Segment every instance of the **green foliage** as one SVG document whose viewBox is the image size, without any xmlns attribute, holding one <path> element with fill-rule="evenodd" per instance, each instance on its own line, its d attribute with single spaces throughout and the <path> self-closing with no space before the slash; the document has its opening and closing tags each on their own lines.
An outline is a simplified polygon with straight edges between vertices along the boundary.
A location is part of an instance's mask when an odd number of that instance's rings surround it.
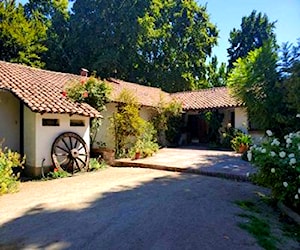
<svg viewBox="0 0 300 250">
<path fill-rule="evenodd" d="M 272 135 L 272 132 L 268 129 L 267 134 L 268 136 L 263 143 L 259 146 L 254 145 L 248 153 L 248 159 L 251 160 L 258 169 L 255 179 L 258 183 L 271 188 L 273 196 L 278 200 L 282 201 L 287 205 L 296 210 L 294 211 L 300 211 L 300 177 L 299 179 L 300 171 L 300 131 L 286 135 L 282 141 Z"/>
<path fill-rule="evenodd" d="M 277 85 L 278 78 L 278 74 L 276 70 L 277 58 L 277 54 L 275 48 L 273 48 L 271 43 L 267 43 L 261 47 L 251 52 L 244 58 L 239 58 L 235 64 L 234 62 L 234 67 L 230 73 L 228 79 L 228 85 L 233 96 L 243 104 L 246 106 L 250 121 L 255 124 L 261 129 L 274 128 L 274 126 L 278 126 L 274 121 L 278 120 L 277 114 L 282 113 L 282 92 L 280 86 Z"/>
<path fill-rule="evenodd" d="M 139 112 L 139 106 L 137 102 L 136 98 L 131 92 L 123 90 L 118 98 L 118 102 L 117 111 L 113 113 L 111 120 L 112 128 L 114 133 L 115 141 L 115 148 L 117 157 L 123 157 L 132 156 L 133 148 L 137 149 L 140 148 L 144 152 L 147 147 L 152 151 L 155 151 L 157 145 L 155 141 L 154 136 L 156 132 L 151 124 L 140 117 Z M 147 152 L 147 154 L 152 154 L 151 152 Z"/>
<path fill-rule="evenodd" d="M 137 140 L 133 147 L 129 150 L 129 156 L 133 159 L 136 153 L 140 153 L 140 157 L 144 158 L 145 157 L 151 156 L 156 152 L 157 152 L 159 148 L 155 138 L 156 132 L 156 131 L 153 126 L 150 122 L 146 122 L 145 124 L 145 128 L 143 128 L 144 132 L 141 135 Z"/>
<path fill-rule="evenodd" d="M 1 144 L 0 147 L 0 195 L 7 193 L 15 192 L 18 191 L 19 183 L 18 178 L 19 180 L 19 176 L 13 172 L 13 168 L 19 167 L 23 167 L 24 162 L 26 158 L 21 158 L 20 154 L 19 154 L 8 149 L 2 149 Z"/>
<path fill-rule="evenodd" d="M 233 149 L 237 152 L 243 153 L 244 152 L 240 152 L 240 147 L 243 146 L 246 148 L 244 149 L 248 149 L 249 147 L 252 143 L 252 139 L 251 135 L 243 133 L 244 132 L 237 132 L 233 139 L 231 141 L 231 145 Z"/>
<path fill-rule="evenodd" d="M 152 0 L 145 14 L 138 19 L 140 30 L 138 37 L 137 49 L 139 56 L 139 63 L 136 67 L 138 78 L 140 82 L 154 86 L 158 86 L 167 91 L 170 92 L 203 88 L 208 86 L 206 79 L 206 58 L 211 55 L 212 48 L 217 42 L 218 31 L 215 26 L 209 20 L 209 16 L 206 11 L 206 7 L 201 7 L 197 5 L 196 1 L 182 1 L 178 0 L 164 1 L 158 1 Z"/>
<path fill-rule="evenodd" d="M 222 136 L 221 141 L 222 147 L 227 148 L 232 148 L 231 143 L 232 140 L 238 133 L 243 132 L 239 130 L 234 128 L 230 125 L 225 128 L 225 131 L 222 131 Z"/>
<path fill-rule="evenodd" d="M 29 0 L 24 6 L 26 17 L 30 19 L 34 18 L 36 14 L 39 18 L 39 19 L 47 29 L 47 37 L 44 43 L 48 50 L 44 52 L 41 56 L 42 61 L 46 63 L 47 69 L 59 71 L 60 72 L 65 70 L 70 62 L 69 55 L 67 51 L 68 46 L 69 22 L 68 4 L 68 0 Z"/>
<path fill-rule="evenodd" d="M 224 86 L 226 85 L 227 75 L 226 65 L 225 63 L 221 63 L 219 67 L 218 65 L 218 61 L 216 56 L 213 56 L 211 59 L 210 63 L 208 64 L 207 71 L 206 80 L 208 84 L 208 87 L 217 87 Z"/>
<path fill-rule="evenodd" d="M 77 102 L 82 103 L 86 103 L 98 110 L 100 112 L 104 110 L 105 108 L 105 104 L 109 101 L 109 97 L 108 97 L 111 89 L 109 87 L 105 82 L 98 79 L 94 77 L 88 77 L 90 78 L 73 81 L 66 87 L 66 93 L 68 97 Z"/>
<path fill-rule="evenodd" d="M 89 162 L 89 170 L 92 171 L 96 171 L 107 168 L 108 165 L 106 164 L 104 160 L 93 158 L 91 158 Z"/>
<path fill-rule="evenodd" d="M 203 113 L 205 120 L 208 124 L 209 129 L 208 134 L 208 138 L 209 142 L 217 144 L 220 144 L 220 135 L 219 130 L 222 126 L 222 122 L 225 116 L 217 111 L 208 111 Z"/>
<path fill-rule="evenodd" d="M 0 60 L 20 63 L 35 67 L 43 67 L 44 65 L 41 59 L 41 56 L 47 49 L 44 44 L 46 37 L 47 28 L 42 22 L 38 13 L 34 11 L 29 19 L 25 16 L 24 9 L 20 3 L 17 7 L 14 1 L 5 0 L 0 2 Z"/>
<path fill-rule="evenodd" d="M 236 62 L 239 58 L 243 58 L 247 56 L 249 52 L 258 48 L 262 47 L 264 43 L 268 42 L 272 43 L 272 46 L 276 47 L 276 37 L 274 32 L 275 26 L 275 22 L 270 22 L 266 14 L 263 15 L 261 12 L 257 13 L 254 9 L 251 14 L 242 18 L 241 29 L 234 29 L 230 32 L 230 36 L 229 41 L 231 45 L 227 50 L 229 59 L 228 66 L 230 69 L 234 66 L 234 62 Z"/>
<path fill-rule="evenodd" d="M 71 174 L 67 172 L 62 169 L 60 169 L 54 168 L 52 172 L 51 170 L 47 175 L 47 179 L 55 179 L 69 177 L 71 176 Z"/>
<path fill-rule="evenodd" d="M 96 71 L 101 78 L 116 77 L 120 79 L 128 79 L 134 67 L 133 65 L 137 63 L 136 56 L 136 43 L 138 31 L 138 16 L 142 16 L 149 1 L 135 1 L 125 0 L 121 2 L 118 0 L 78 0 L 73 4 L 72 13 L 70 19 L 70 25 L 68 42 L 66 45 L 68 52 L 69 61 L 68 70 L 77 73 L 79 68 L 83 67 Z"/>
<path fill-rule="evenodd" d="M 98 79 L 94 77 L 90 77 L 86 79 L 81 79 L 81 81 L 77 80 L 73 81 L 67 86 L 65 92 L 62 94 L 65 94 L 74 101 L 81 103 L 86 103 L 98 110 L 100 112 L 105 110 L 105 105 L 109 100 L 109 94 L 111 90 L 109 86 L 105 82 Z M 91 132 L 90 130 L 91 146 L 95 141 L 97 133 L 100 128 L 101 124 L 101 118 L 94 118 L 91 122 Z"/>
<path fill-rule="evenodd" d="M 165 102 L 162 97 L 157 108 L 157 113 L 152 119 L 153 124 L 157 131 L 157 139 L 160 145 L 165 145 L 164 138 L 165 135 L 169 143 L 174 143 L 178 141 L 177 138 L 182 124 L 181 122 L 182 104 L 174 100 L 173 100 L 169 102 Z"/>
</svg>

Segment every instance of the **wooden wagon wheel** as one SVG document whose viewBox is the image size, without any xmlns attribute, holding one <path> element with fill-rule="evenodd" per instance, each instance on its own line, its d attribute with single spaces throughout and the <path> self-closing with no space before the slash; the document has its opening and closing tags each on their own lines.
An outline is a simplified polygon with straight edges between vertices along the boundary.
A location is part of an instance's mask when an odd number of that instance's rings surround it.
<svg viewBox="0 0 300 250">
<path fill-rule="evenodd" d="M 52 146 L 51 154 L 53 163 L 57 169 L 61 168 L 66 171 L 72 173 L 80 171 L 87 170 L 89 165 L 89 154 L 87 145 L 83 139 L 78 134 L 71 132 L 66 132 L 57 137 L 54 142 Z"/>
</svg>

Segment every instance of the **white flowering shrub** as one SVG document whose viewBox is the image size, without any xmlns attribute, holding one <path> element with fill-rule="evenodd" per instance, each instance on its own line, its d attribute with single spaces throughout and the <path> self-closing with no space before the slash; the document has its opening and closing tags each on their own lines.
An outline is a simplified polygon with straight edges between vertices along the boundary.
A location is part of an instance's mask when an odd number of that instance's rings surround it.
<svg viewBox="0 0 300 250">
<path fill-rule="evenodd" d="M 258 169 L 258 171 L 254 178 L 258 183 L 271 188 L 274 197 L 292 208 L 296 211 L 300 211 L 300 131 L 286 135 L 283 140 L 277 139 L 269 129 L 265 132 L 267 136 L 260 146 L 255 145 L 251 147 L 247 154 L 248 160 L 252 162 Z"/>
</svg>

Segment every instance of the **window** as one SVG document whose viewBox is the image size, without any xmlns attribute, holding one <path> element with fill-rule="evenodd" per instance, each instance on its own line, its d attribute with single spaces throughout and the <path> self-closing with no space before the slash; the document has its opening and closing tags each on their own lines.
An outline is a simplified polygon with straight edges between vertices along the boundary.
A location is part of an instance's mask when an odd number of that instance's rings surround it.
<svg viewBox="0 0 300 250">
<path fill-rule="evenodd" d="M 84 127 L 85 125 L 84 120 L 79 120 L 71 119 L 70 122 L 70 126 L 75 127 Z"/>
<path fill-rule="evenodd" d="M 47 119 L 43 118 L 42 121 L 42 126 L 59 126 L 59 119 Z"/>
</svg>

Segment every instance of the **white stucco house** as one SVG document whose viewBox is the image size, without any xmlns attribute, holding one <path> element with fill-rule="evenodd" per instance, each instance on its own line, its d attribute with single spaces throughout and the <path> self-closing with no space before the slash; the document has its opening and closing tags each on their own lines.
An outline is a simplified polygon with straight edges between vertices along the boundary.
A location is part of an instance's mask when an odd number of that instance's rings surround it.
<svg viewBox="0 0 300 250">
<path fill-rule="evenodd" d="M 184 114 L 184 122 L 192 140 L 201 141 L 207 127 L 201 118 L 201 112 L 209 110 L 217 110 L 224 115 L 223 128 L 229 124 L 246 132 L 248 123 L 247 114 L 244 107 L 238 103 L 230 96 L 227 88 L 223 87 L 204 90 L 183 92 L 171 94 L 165 92 L 160 89 L 114 79 L 105 80 L 112 90 L 109 102 L 106 106 L 106 110 L 100 113 L 89 105 L 76 103 L 68 99 L 63 93 L 64 88 L 70 81 L 75 79 L 79 80 L 87 76 L 55 72 L 41 69 L 37 69 L 22 65 L 0 61 L 0 139 L 4 138 L 3 145 L 26 155 L 26 173 L 35 176 L 40 176 L 42 168 L 48 169 L 53 166 L 52 155 L 52 145 L 58 136 L 67 132 L 75 133 L 83 139 L 89 150 L 90 144 L 90 119 L 96 117 L 103 117 L 102 125 L 96 139 L 100 144 L 104 144 L 109 148 L 114 148 L 114 139 L 110 124 L 110 118 L 116 109 L 118 96 L 124 90 L 128 90 L 135 94 L 140 105 L 140 116 L 146 120 L 150 120 L 156 112 L 156 108 L 161 101 L 166 102 L 176 99 L 182 103 Z M 80 154 L 80 152 L 72 151 L 73 148 L 79 148 L 78 144 L 67 138 L 61 142 L 63 146 L 58 145 L 58 156 L 66 154 L 62 148 L 70 140 L 70 150 L 72 154 Z M 78 162 L 71 162 L 71 164 L 78 164 Z"/>
<path fill-rule="evenodd" d="M 80 79 L 82 76 L 54 72 L 38 69 L 16 64 L 0 61 L 0 138 L 4 138 L 3 147 L 7 147 L 26 156 L 26 171 L 29 175 L 38 176 L 41 174 L 41 166 L 45 167 L 45 171 L 53 165 L 51 154 L 51 148 L 54 141 L 59 135 L 65 132 L 73 132 L 81 136 L 89 148 L 90 142 L 90 117 L 101 117 L 98 111 L 86 104 L 82 104 L 74 103 L 66 97 L 62 95 L 63 88 L 70 80 L 76 78 Z"/>
</svg>

